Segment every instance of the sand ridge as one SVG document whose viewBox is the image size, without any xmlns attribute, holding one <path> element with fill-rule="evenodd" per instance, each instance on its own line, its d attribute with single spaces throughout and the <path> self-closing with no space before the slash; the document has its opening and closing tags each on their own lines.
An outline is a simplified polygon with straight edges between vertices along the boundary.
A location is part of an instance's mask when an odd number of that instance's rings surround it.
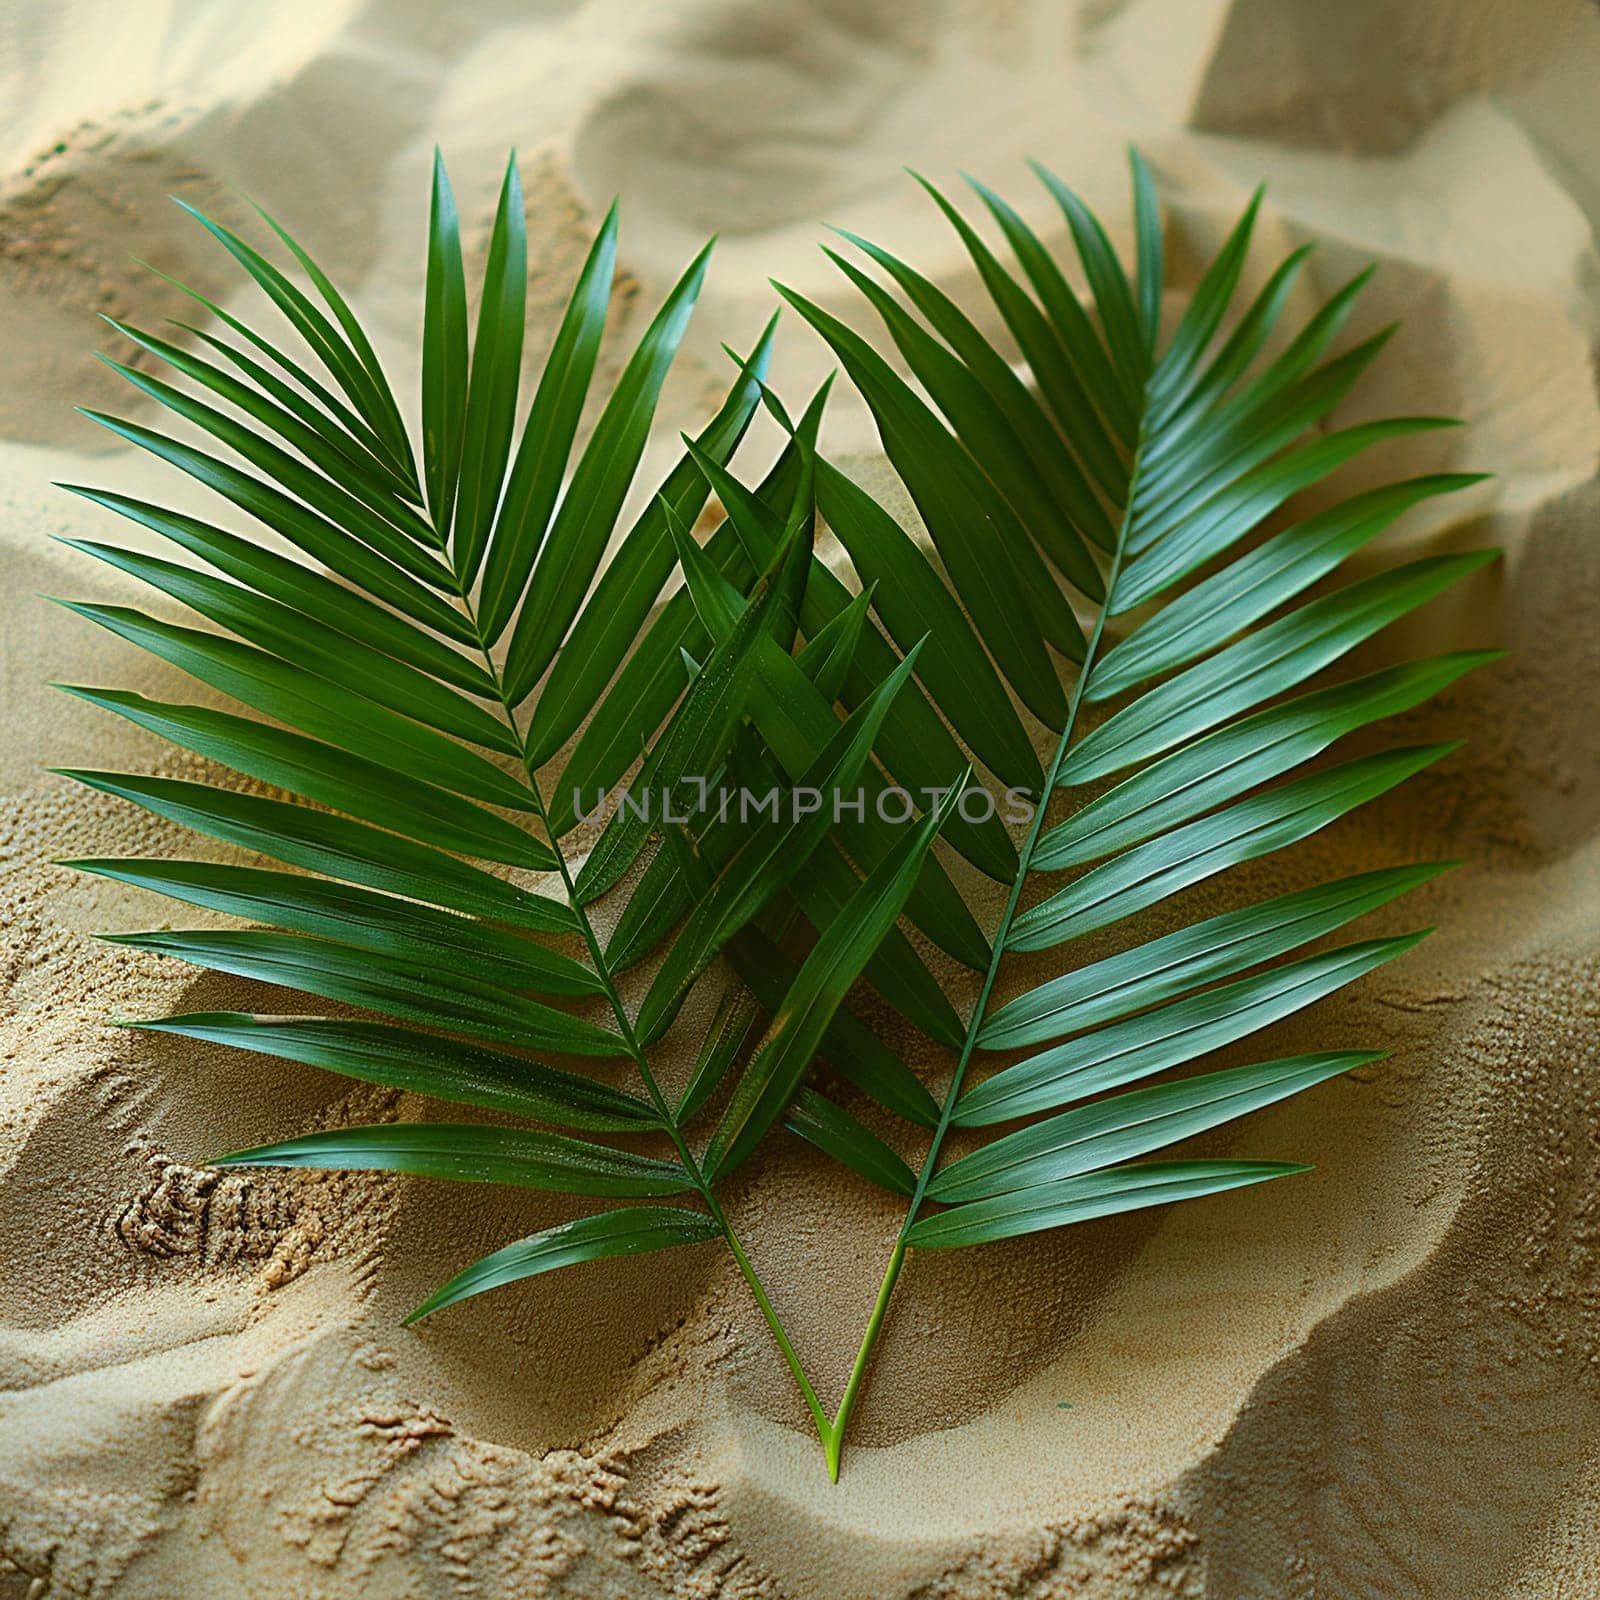
<svg viewBox="0 0 1600 1600">
<path fill-rule="evenodd" d="M 0 21 L 8 96 L 0 124 L 0 281 L 6 300 L 0 462 L 8 728 L 0 749 L 0 922 L 8 1003 L 0 1040 L 0 1596 L 649 1597 L 785 1600 L 1392 1596 L 1583 1600 L 1599 1591 L 1600 1288 L 1597 1283 L 1600 757 L 1592 731 L 1600 587 L 1595 370 L 1599 20 L 1575 0 L 1500 9 L 1478 0 L 1322 8 L 1303 0 L 834 4 L 725 0 L 305 4 L 66 4 L 28 3 Z M 1246 288 L 1300 242 L 1319 245 L 1295 305 L 1302 313 L 1370 258 L 1382 265 L 1347 337 L 1403 316 L 1402 333 L 1334 425 L 1405 411 L 1463 415 L 1466 427 L 1371 453 L 1321 491 L 1329 501 L 1401 472 L 1489 468 L 1496 480 L 1405 518 L 1368 564 L 1499 542 L 1507 558 L 1361 655 L 1362 664 L 1497 642 L 1514 654 L 1398 724 L 1396 738 L 1470 738 L 1468 748 L 1347 824 L 1227 884 L 1228 902 L 1406 858 L 1459 855 L 1469 863 L 1369 923 L 1372 935 L 1437 922 L 1441 931 L 1401 963 L 1270 1035 L 1274 1053 L 1380 1039 L 1394 1059 L 1215 1136 L 1204 1149 L 1318 1161 L 1295 1186 L 914 1263 L 898 1296 L 843 1482 L 831 1490 L 761 1323 L 715 1250 L 592 1266 L 477 1301 L 409 1333 L 398 1317 L 464 1260 L 569 1212 L 554 1197 L 469 1191 L 377 1176 L 206 1172 L 207 1152 L 350 1120 L 422 1115 L 425 1103 L 301 1069 L 107 1028 L 107 1017 L 244 1004 L 248 988 L 87 937 L 189 915 L 50 865 L 61 854 L 178 851 L 174 829 L 42 773 L 45 763 L 195 773 L 203 767 L 41 686 L 46 676 L 194 699 L 194 686 L 32 598 L 43 592 L 142 602 L 46 535 L 140 540 L 48 483 L 82 478 L 185 504 L 174 476 L 106 445 L 69 405 L 130 406 L 89 358 L 100 311 L 154 326 L 182 302 L 128 259 L 144 255 L 240 310 L 254 304 L 168 191 L 242 221 L 245 189 L 305 235 L 362 308 L 403 397 L 413 393 L 427 155 L 444 144 L 480 261 L 505 146 L 518 145 L 529 197 L 532 362 L 603 203 L 623 196 L 617 354 L 707 231 L 723 237 L 645 469 L 659 472 L 729 371 L 719 341 L 748 342 L 771 310 L 767 274 L 842 307 L 819 223 L 853 226 L 912 258 L 987 327 L 993 319 L 963 255 L 900 166 L 994 180 L 1059 244 L 1019 159 L 1034 152 L 1070 176 L 1127 247 L 1122 143 L 1135 137 L 1162 181 L 1176 284 L 1190 288 L 1257 180 L 1271 185 Z M 837 1392 L 898 1217 L 879 1197 L 779 1145 L 733 1201 L 825 1390 Z M 841 388 L 826 440 L 863 478 L 884 482 L 862 407 Z M 776 352 L 784 393 L 802 395 L 829 367 L 820 345 L 789 319 Z"/>
</svg>

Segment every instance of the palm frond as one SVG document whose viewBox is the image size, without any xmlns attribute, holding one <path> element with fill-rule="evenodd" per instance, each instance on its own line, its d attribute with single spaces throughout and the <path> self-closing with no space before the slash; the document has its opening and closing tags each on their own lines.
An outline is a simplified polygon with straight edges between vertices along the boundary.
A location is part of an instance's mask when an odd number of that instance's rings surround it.
<svg viewBox="0 0 1600 1600">
<path fill-rule="evenodd" d="M 187 429 L 184 439 L 98 412 L 92 419 L 181 469 L 257 524 L 245 533 L 101 488 L 70 487 L 176 545 L 181 563 L 91 540 L 67 541 L 195 614 L 193 627 L 120 606 L 70 602 L 70 610 L 167 662 L 239 708 L 169 703 L 113 688 L 65 685 L 72 694 L 265 789 L 92 771 L 68 775 L 255 858 L 222 862 L 84 858 L 73 866 L 254 926 L 109 934 L 117 943 L 354 1010 L 356 1017 L 209 1012 L 149 1019 L 137 1027 L 287 1058 L 360 1080 L 570 1130 L 405 1122 L 326 1131 L 218 1158 L 223 1165 L 360 1167 L 621 1199 L 690 1195 L 703 1210 L 645 1207 L 578 1219 L 471 1266 L 417 1312 L 560 1265 L 725 1236 L 756 1285 L 711 1186 L 783 1113 L 820 1048 L 887 1104 L 931 1121 L 926 1089 L 841 1003 L 892 931 L 898 940 L 879 981 L 952 1040 L 959 1022 L 894 924 L 927 875 L 919 903 L 969 945 L 976 929 L 929 852 L 947 811 L 857 851 L 822 812 L 720 833 L 717 877 L 699 907 L 684 893 L 676 837 L 659 820 L 618 812 L 577 869 L 563 852 L 584 783 L 612 786 L 638 762 L 638 785 L 675 793 L 744 759 L 787 796 L 797 782 L 842 788 L 862 778 L 914 665 L 884 646 L 869 658 L 866 604 L 844 599 L 794 659 L 812 553 L 814 425 L 752 491 L 725 470 L 758 408 L 774 327 L 738 363 L 731 390 L 630 526 L 622 526 L 663 385 L 699 295 L 710 247 L 695 257 L 634 346 L 609 394 L 591 396 L 619 247 L 616 207 L 601 222 L 518 430 L 527 273 L 524 206 L 514 160 L 502 179 L 475 322 L 468 317 L 461 225 L 443 161 L 434 164 L 422 329 L 421 450 L 414 452 L 389 380 L 353 309 L 298 241 L 261 213 L 309 287 L 231 230 L 195 212 L 310 349 L 303 363 L 203 300 L 245 346 L 196 333 L 225 363 L 117 321 L 112 328 L 191 384 L 186 389 L 117 360 L 110 366 Z M 695 984 L 764 919 L 775 941 L 739 958 L 760 965 L 759 1000 L 736 984 L 688 1084 L 669 1097 L 647 1056 Z M 762 1010 L 774 1020 L 743 1068 L 710 1150 L 696 1155 L 686 1134 L 737 1066 Z M 816 948 L 788 950 L 799 918 L 772 908 L 822 852 L 828 866 L 800 896 Z M 703 552 L 689 531 L 715 491 L 758 535 L 720 529 Z M 587 907 L 635 876 L 611 950 L 603 950 Z M 648 957 L 660 957 L 654 979 L 626 1004 L 617 980 Z M 664 1145 L 661 1156 L 619 1150 L 592 1134 L 643 1134 Z M 594 1062 L 631 1061 L 639 1094 L 596 1078 Z M 681 561 L 690 567 L 696 597 L 662 595 Z M 548 767 L 586 726 L 553 783 Z"/>
<path fill-rule="evenodd" d="M 471 1263 L 413 1314 L 568 1265 L 724 1238 L 775 1338 L 837 1473 L 842 1442 L 908 1250 L 973 1245 L 1292 1175 L 1299 1163 L 1148 1157 L 1381 1058 L 1344 1048 L 1149 1082 L 1300 1012 L 1411 949 L 1426 931 L 1330 943 L 1449 863 L 1389 866 L 1221 911 L 1087 959 L 1070 949 L 1237 867 L 1293 846 L 1450 754 L 1453 743 L 1341 751 L 1339 741 L 1420 704 L 1496 654 L 1468 650 L 1327 679 L 1350 653 L 1484 565 L 1492 551 L 1426 557 L 1333 587 L 1341 568 L 1412 507 L 1479 481 L 1446 471 L 1379 487 L 1269 530 L 1292 501 L 1371 449 L 1448 425 L 1406 416 L 1332 428 L 1331 420 L 1393 330 L 1335 349 L 1367 274 L 1342 285 L 1291 335 L 1283 326 L 1308 253 L 1296 250 L 1241 304 L 1258 192 L 1163 340 L 1165 250 L 1153 177 L 1134 154 L 1131 274 L 1102 223 L 1056 175 L 1036 167 L 1089 297 L 1016 206 L 969 179 L 999 246 L 924 178 L 991 299 L 999 340 L 918 269 L 854 232 L 829 257 L 888 338 L 882 349 L 834 309 L 782 288 L 866 399 L 928 545 L 818 450 L 827 384 L 793 417 L 767 382 L 774 324 L 736 362 L 729 393 L 625 527 L 663 387 L 706 277 L 709 245 L 671 287 L 602 396 L 593 392 L 621 245 L 616 207 L 601 222 L 524 407 L 526 218 L 514 159 L 500 186 L 473 320 L 459 216 L 442 159 L 433 168 L 421 337 L 420 450 L 357 312 L 297 240 L 261 213 L 292 269 L 195 211 L 308 351 L 297 355 L 187 288 L 213 321 L 180 344 L 119 321 L 111 327 L 186 383 L 110 362 L 179 432 L 93 411 L 89 418 L 181 471 L 249 519 L 247 533 L 103 488 L 64 486 L 176 546 L 180 562 L 83 538 L 66 541 L 194 614 L 200 626 L 78 600 L 69 609 L 203 683 L 228 709 L 76 684 L 67 691 L 255 785 L 77 770 L 66 775 L 244 853 L 228 861 L 82 858 L 72 865 L 251 926 L 110 934 L 120 944 L 326 1001 L 336 1015 L 197 1012 L 134 1023 L 517 1119 L 515 1124 L 403 1122 L 327 1130 L 219 1158 L 230 1165 L 368 1168 L 630 1202 L 559 1224 Z M 907 1206 L 878 1300 L 838 1408 L 824 1407 L 718 1195 L 778 1126 Z M 861 982 L 955 1059 L 942 1102 L 846 1003 Z M 682 1085 L 663 1085 L 652 1052 L 713 983 L 710 1019 Z M 729 465 L 763 403 L 785 434 L 776 461 L 753 483 Z M 1005 909 L 986 930 L 958 890 L 940 841 L 1000 887 Z M 592 805 L 628 776 L 658 809 L 619 804 L 575 856 L 571 840 Z M 965 1020 L 918 936 L 981 977 Z M 855 568 L 853 585 L 815 550 L 819 516 Z M 1033 811 L 1020 842 L 1009 833 L 996 790 Z M 1008 961 L 1049 952 L 1020 988 L 1001 978 Z M 703 542 L 693 530 L 713 499 L 723 515 Z M 950 1160 L 951 1129 L 986 1131 Z M 779 796 L 752 816 L 731 797 Z M 820 1059 L 847 1091 L 811 1080 Z M 605 1076 L 628 1062 L 638 1091 Z"/>
<path fill-rule="evenodd" d="M 1226 335 L 1260 198 L 1257 194 L 1162 347 L 1162 232 L 1149 170 L 1133 155 L 1136 278 L 1125 273 L 1100 222 L 1055 175 L 1036 165 L 1091 292 L 1086 304 L 1034 227 L 988 186 L 971 185 L 1018 262 L 1013 271 L 945 194 L 919 180 L 962 241 L 1022 364 L 915 268 L 857 234 L 842 234 L 868 265 L 827 252 L 898 350 L 899 370 L 838 312 L 781 285 L 780 292 L 829 345 L 865 400 L 932 545 L 930 552 L 836 467 L 818 464 L 818 508 L 873 594 L 873 608 L 902 649 L 920 616 L 935 630 L 917 661 L 917 680 L 968 750 L 1000 784 L 1025 784 L 1044 797 L 1018 855 L 990 960 L 878 1304 L 891 1294 L 906 1248 L 965 1246 L 1303 1171 L 1286 1164 L 1134 1160 L 1378 1058 L 1350 1051 L 1264 1063 L 1092 1100 L 1246 1038 L 1410 950 L 1421 932 L 1327 948 L 1325 938 L 1443 869 L 1438 862 L 1361 875 L 1214 916 L 1076 968 L 1069 947 L 1232 867 L 1295 844 L 1451 752 L 1439 743 L 1309 765 L 1347 734 L 1416 705 L 1496 653 L 1461 652 L 1304 690 L 1310 679 L 1492 558 L 1492 550 L 1425 558 L 1304 598 L 1408 508 L 1478 481 L 1476 474 L 1435 474 L 1365 492 L 1262 539 L 1265 519 L 1372 446 L 1449 425 L 1443 418 L 1397 417 L 1327 432 L 1327 422 L 1393 330 L 1328 355 L 1367 274 L 1343 286 L 1287 341 L 1278 334 L 1303 250 L 1286 260 Z M 1006 955 L 1049 950 L 1059 973 L 998 1004 Z M 947 1130 L 1001 1125 L 1029 1121 L 955 1161 L 944 1159 Z M 834 1153 L 862 1172 L 868 1147 L 832 1134 Z M 864 1342 L 838 1432 L 872 1350 L 876 1322 Z M 1054 752 L 1038 764 L 1029 719 Z M 991 1051 L 1024 1055 L 990 1068 Z"/>
</svg>

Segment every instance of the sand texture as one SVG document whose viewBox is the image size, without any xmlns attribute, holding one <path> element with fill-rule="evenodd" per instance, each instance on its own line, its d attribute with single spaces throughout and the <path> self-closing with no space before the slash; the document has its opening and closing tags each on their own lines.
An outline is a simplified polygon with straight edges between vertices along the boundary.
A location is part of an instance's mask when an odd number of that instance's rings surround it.
<svg viewBox="0 0 1600 1600">
<path fill-rule="evenodd" d="M 0 17 L 0 505 L 5 650 L 0 906 L 7 1002 L 0 1073 L 0 1597 L 259 1600 L 673 1599 L 1586 1600 L 1600 1594 L 1600 488 L 1596 488 L 1600 13 L 1577 0 L 664 0 L 276 0 L 13 0 Z M 1129 246 L 1122 145 L 1133 138 L 1162 182 L 1175 289 L 1187 291 L 1258 180 L 1270 184 L 1247 289 L 1300 242 L 1319 246 L 1297 294 L 1301 314 L 1368 259 L 1381 264 L 1347 337 L 1403 317 L 1402 332 L 1333 425 L 1394 413 L 1457 413 L 1467 425 L 1367 455 L 1306 506 L 1414 471 L 1487 468 L 1495 479 L 1409 516 L 1356 569 L 1495 542 L 1506 556 L 1358 657 L 1358 665 L 1493 643 L 1513 653 L 1398 724 L 1401 739 L 1470 742 L 1396 795 L 1217 891 L 1217 905 L 1407 858 L 1463 857 L 1466 865 L 1365 925 L 1366 935 L 1438 923 L 1419 950 L 1228 1060 L 1377 1043 L 1394 1058 L 1205 1140 L 1205 1152 L 1314 1159 L 1318 1171 L 1287 1185 L 913 1263 L 903 1282 L 839 1486 L 830 1489 L 799 1405 L 726 1254 L 712 1247 L 555 1274 L 402 1331 L 398 1318 L 463 1262 L 572 1211 L 555 1197 L 359 1175 L 207 1172 L 207 1154 L 344 1121 L 437 1114 L 438 1108 L 313 1071 L 106 1026 L 111 1016 L 273 1005 L 259 990 L 89 937 L 189 918 L 181 909 L 50 864 L 70 854 L 193 852 L 173 828 L 44 773 L 46 763 L 193 774 L 204 766 L 43 685 L 50 678 L 195 699 L 185 680 L 34 597 L 51 593 L 144 603 L 50 534 L 138 541 L 135 531 L 50 485 L 76 479 L 185 503 L 175 476 L 108 444 L 70 405 L 139 409 L 91 359 L 102 311 L 155 327 L 184 303 L 132 259 L 143 256 L 251 315 L 257 302 L 170 192 L 242 223 L 251 192 L 310 242 L 362 309 L 403 395 L 415 395 L 428 156 L 438 140 L 453 163 L 473 271 L 482 261 L 504 149 L 518 146 L 528 192 L 534 362 L 603 204 L 623 196 L 620 286 L 603 376 L 705 234 L 722 238 L 646 464 L 656 474 L 729 372 L 719 342 L 751 340 L 770 311 L 769 273 L 840 309 L 848 300 L 817 246 L 824 221 L 856 228 L 908 256 L 993 328 L 966 256 L 900 166 L 994 181 L 1060 246 L 1064 230 L 1022 165 L 1031 152 L 1068 176 Z M 796 1146 L 777 1143 L 732 1203 L 827 1395 L 841 1384 L 898 1219 L 894 1206 Z M 841 385 L 825 443 L 882 482 L 866 413 Z M 781 389 L 799 397 L 830 363 L 792 317 L 776 351 Z"/>
</svg>

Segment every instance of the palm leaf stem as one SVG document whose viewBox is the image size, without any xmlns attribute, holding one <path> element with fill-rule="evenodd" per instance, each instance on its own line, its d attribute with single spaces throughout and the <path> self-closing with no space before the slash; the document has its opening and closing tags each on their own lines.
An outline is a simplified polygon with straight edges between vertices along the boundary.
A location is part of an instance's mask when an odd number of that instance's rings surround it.
<svg viewBox="0 0 1600 1600">
<path fill-rule="evenodd" d="M 948 1133 L 1007 948 L 1007 942 L 1063 762 L 1067 755 L 1110 611 L 1109 598 L 1101 603 L 1069 701 L 1064 725 L 1047 770 L 1039 804 L 1019 852 L 1016 873 L 992 941 L 992 954 L 967 1027 L 965 1038 L 925 1156 L 838 1409 L 822 1436 L 830 1478 L 837 1482 L 845 1432 L 863 1384 L 904 1262 L 909 1232 L 916 1221 Z M 1115 592 L 1135 503 L 1145 439 L 1145 425 L 1142 417 L 1130 468 L 1128 488 L 1105 583 L 1107 598 Z"/>
</svg>

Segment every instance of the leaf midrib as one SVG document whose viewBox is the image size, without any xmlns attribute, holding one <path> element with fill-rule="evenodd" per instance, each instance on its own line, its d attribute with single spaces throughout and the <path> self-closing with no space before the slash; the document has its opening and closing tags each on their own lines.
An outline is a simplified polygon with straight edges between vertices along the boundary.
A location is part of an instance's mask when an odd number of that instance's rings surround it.
<svg viewBox="0 0 1600 1600">
<path fill-rule="evenodd" d="M 1106 598 L 1101 601 L 1069 701 L 1067 718 L 1046 773 L 1038 807 L 1018 857 L 1018 867 L 1003 913 L 993 936 L 991 961 L 968 1024 L 966 1037 L 943 1104 L 937 1125 L 899 1236 L 902 1247 L 924 1199 L 948 1133 L 1007 950 L 1007 942 L 1028 879 L 1060 771 L 1071 748 L 1093 666 L 1111 613 L 1111 601 L 1123 561 L 1138 488 L 1149 403 L 1148 382 L 1141 396 L 1140 428 L 1129 470 L 1128 484 L 1106 581 Z"/>
</svg>

